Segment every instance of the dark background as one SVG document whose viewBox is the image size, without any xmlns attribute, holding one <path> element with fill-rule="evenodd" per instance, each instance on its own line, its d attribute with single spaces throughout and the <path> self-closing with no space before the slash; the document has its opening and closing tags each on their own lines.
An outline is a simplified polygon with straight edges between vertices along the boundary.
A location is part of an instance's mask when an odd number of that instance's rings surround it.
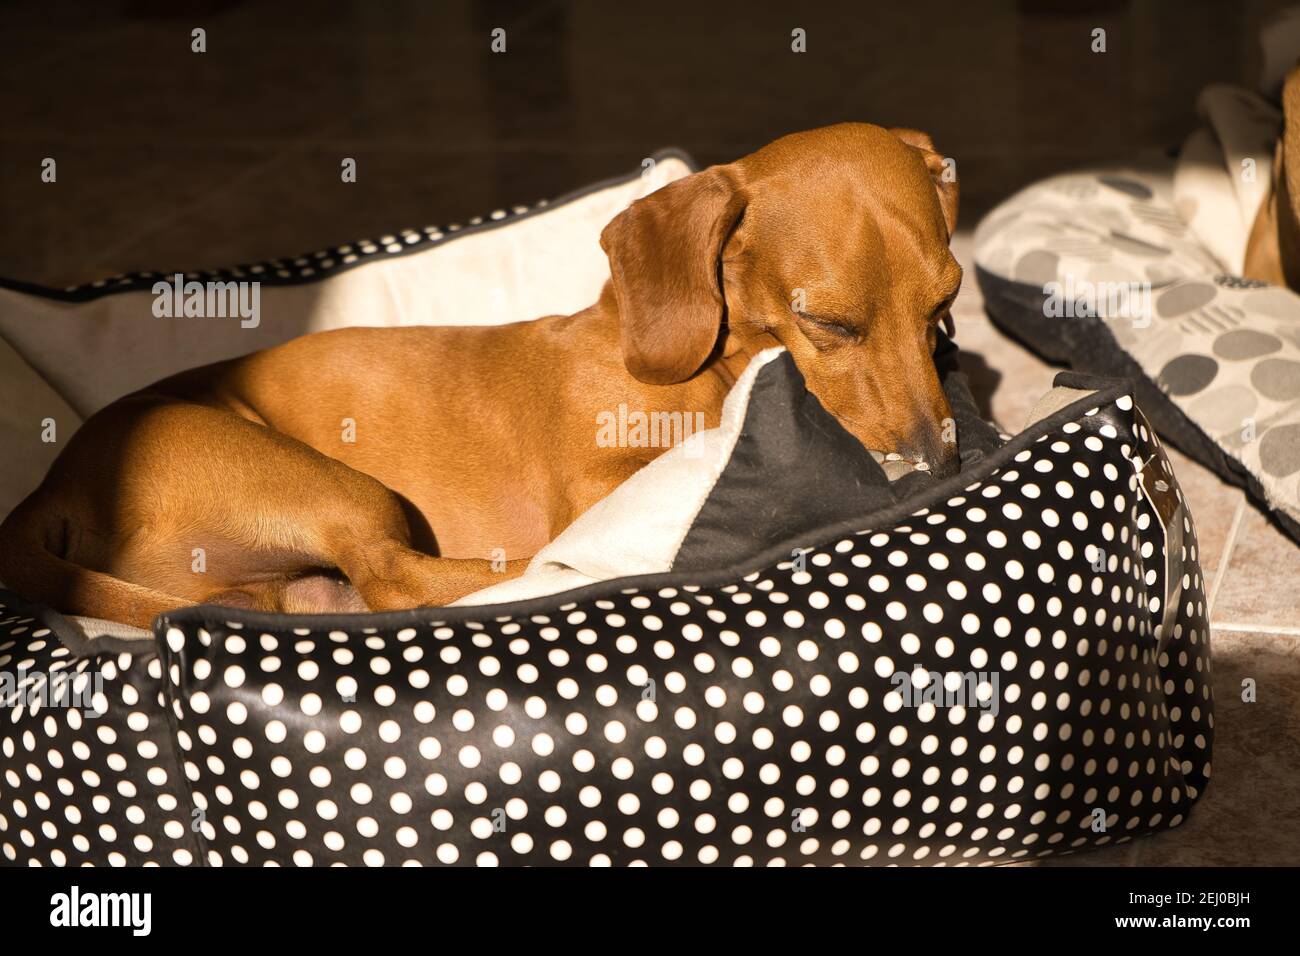
<svg viewBox="0 0 1300 956">
<path fill-rule="evenodd" d="M 786 132 L 851 119 L 930 131 L 943 152 L 956 158 L 963 188 L 965 226 L 1013 189 L 1053 170 L 1179 143 L 1194 121 L 1196 92 L 1209 81 L 1255 82 L 1258 25 L 1283 3 L 1270 0 L 1002 0 L 998 2 L 600 2 L 431 0 L 273 3 L 248 0 L 126 0 L 79 4 L 49 1 L 0 3 L 0 276 L 61 286 L 132 270 L 187 270 L 290 255 L 407 227 L 456 221 L 505 205 L 532 202 L 634 167 L 658 146 L 681 145 L 703 163 L 729 161 Z M 58 184 L 40 183 L 40 162 L 47 155 L 58 160 Z M 489 33 L 497 26 L 507 29 L 507 53 L 489 52 Z M 340 160 L 357 159 L 359 182 L 340 183 Z M 191 53 L 190 30 L 206 28 L 208 52 Z M 1107 29 L 1108 52 L 1090 52 L 1092 28 Z M 794 27 L 807 30 L 808 53 L 789 51 Z"/>
</svg>

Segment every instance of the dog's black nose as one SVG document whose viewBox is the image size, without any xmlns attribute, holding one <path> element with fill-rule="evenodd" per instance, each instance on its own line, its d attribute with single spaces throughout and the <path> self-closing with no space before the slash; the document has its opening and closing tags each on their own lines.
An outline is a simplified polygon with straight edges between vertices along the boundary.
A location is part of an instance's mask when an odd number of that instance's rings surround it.
<svg viewBox="0 0 1300 956">
<path fill-rule="evenodd" d="M 929 472 L 936 478 L 946 478 L 958 473 L 960 465 L 955 430 L 949 418 L 940 428 L 922 427 L 898 450 L 903 457 L 913 461 L 927 463 Z"/>
<path fill-rule="evenodd" d="M 958 473 L 960 462 L 955 443 L 944 447 L 935 458 L 928 458 L 924 459 L 931 465 L 930 471 L 937 478 L 947 478 Z"/>
</svg>

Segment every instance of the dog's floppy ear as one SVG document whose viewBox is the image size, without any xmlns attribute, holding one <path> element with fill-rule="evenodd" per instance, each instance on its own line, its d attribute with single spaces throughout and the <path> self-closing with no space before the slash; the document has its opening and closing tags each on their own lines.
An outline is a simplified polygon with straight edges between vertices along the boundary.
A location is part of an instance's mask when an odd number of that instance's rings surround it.
<svg viewBox="0 0 1300 956">
<path fill-rule="evenodd" d="M 736 183 L 723 167 L 713 167 L 663 187 L 636 202 L 610 222 L 601 234 L 601 244 L 610 261 L 612 287 L 620 316 L 622 352 L 627 369 L 638 379 L 649 384 L 673 384 L 690 378 L 708 358 L 717 341 L 724 309 L 719 262 L 723 246 L 739 219 L 745 203 Z"/>
<path fill-rule="evenodd" d="M 937 191 L 940 204 L 950 238 L 954 234 L 957 220 L 959 200 L 959 188 L 954 165 L 945 165 L 945 158 L 938 153 L 930 136 L 924 132 L 908 128 L 891 128 L 890 132 L 907 144 L 921 151 Z"/>
</svg>

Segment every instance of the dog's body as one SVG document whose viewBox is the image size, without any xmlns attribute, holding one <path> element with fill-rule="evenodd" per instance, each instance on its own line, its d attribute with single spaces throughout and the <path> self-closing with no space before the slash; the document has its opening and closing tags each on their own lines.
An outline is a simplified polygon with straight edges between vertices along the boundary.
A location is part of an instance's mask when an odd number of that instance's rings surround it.
<svg viewBox="0 0 1300 956">
<path fill-rule="evenodd" d="M 935 336 L 961 281 L 947 245 L 956 217 L 956 189 L 925 134 L 853 123 L 783 138 L 736 163 L 707 170 L 652 193 L 611 222 L 602 235 L 612 274 L 597 303 L 580 313 L 506 326 L 351 329 L 310 335 L 253 355 L 183 373 L 111 404 L 82 425 L 38 489 L 0 527 L 0 580 L 61 610 L 147 626 L 156 614 L 197 601 L 282 611 L 379 610 L 442 604 L 503 578 L 493 557 L 505 555 L 509 575 L 600 498 L 665 449 L 597 445 L 598 416 L 619 408 L 703 416 L 706 427 L 716 426 L 724 396 L 754 353 L 780 343 L 790 351 L 813 393 L 865 445 L 926 459 L 940 473 L 951 469 L 956 447 L 943 433 L 949 413 L 931 357 Z"/>
<path fill-rule="evenodd" d="M 1275 145 L 1273 171 L 1269 192 L 1257 214 L 1248 239 L 1243 268 L 1245 276 L 1300 291 L 1300 67 L 1292 70 L 1285 79 L 1281 97 L 1283 125 Z"/>
</svg>

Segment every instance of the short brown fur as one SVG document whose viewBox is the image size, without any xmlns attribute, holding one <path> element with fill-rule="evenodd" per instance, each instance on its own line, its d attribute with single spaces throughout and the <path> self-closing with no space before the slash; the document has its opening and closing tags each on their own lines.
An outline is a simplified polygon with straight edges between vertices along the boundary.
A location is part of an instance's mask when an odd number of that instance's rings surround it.
<svg viewBox="0 0 1300 956">
<path fill-rule="evenodd" d="M 690 176 L 641 199 L 607 225 L 602 239 L 612 277 L 595 305 L 577 314 L 497 327 L 355 328 L 309 335 L 249 356 L 185 372 L 115 402 L 90 418 L 71 440 L 39 488 L 0 525 L 0 578 L 19 592 L 64 611 L 147 626 L 157 614 L 191 603 L 223 603 L 276 611 L 380 610 L 444 604 L 515 573 L 587 508 L 665 449 L 597 446 L 597 416 L 623 405 L 642 412 L 703 412 L 706 427 L 717 426 L 723 399 L 752 356 L 766 347 L 785 345 L 816 396 L 864 445 L 927 460 L 941 475 L 954 469 L 955 446 L 944 428 L 950 412 L 931 357 L 962 274 L 949 249 L 958 195 L 928 137 L 915 131 L 845 124 L 784 137 L 744 159 Z M 342 420 L 355 420 L 355 443 L 341 442 Z M 502 553 L 510 560 L 503 573 L 489 559 Z M 193 570 L 201 547 L 206 568 Z"/>
</svg>

